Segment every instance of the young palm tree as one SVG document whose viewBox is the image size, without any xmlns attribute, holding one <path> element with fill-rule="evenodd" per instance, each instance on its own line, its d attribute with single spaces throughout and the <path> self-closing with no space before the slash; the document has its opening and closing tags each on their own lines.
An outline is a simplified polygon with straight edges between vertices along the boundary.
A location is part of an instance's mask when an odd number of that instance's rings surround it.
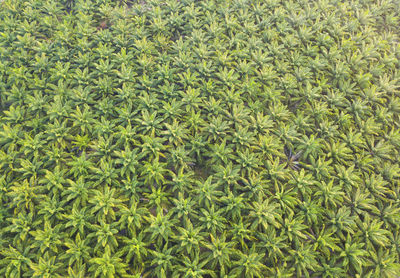
<svg viewBox="0 0 400 278">
<path fill-rule="evenodd" d="M 35 241 L 31 245 L 32 248 L 38 248 L 41 254 L 44 254 L 51 250 L 57 254 L 61 248 L 62 242 L 61 240 L 64 235 L 61 231 L 61 224 L 51 225 L 49 221 L 44 221 L 43 230 L 39 227 L 35 230 L 29 233 L 34 237 Z"/>
<path fill-rule="evenodd" d="M 118 158 L 115 160 L 115 164 L 121 166 L 120 171 L 121 176 L 125 176 L 127 177 L 131 175 L 136 173 L 137 166 L 139 165 L 139 160 L 140 158 L 138 154 L 138 149 L 136 148 L 132 150 L 130 148 L 128 143 L 123 151 L 114 151 L 114 155 Z"/>
<path fill-rule="evenodd" d="M 145 268 L 145 260 L 150 253 L 150 249 L 148 248 L 148 244 L 145 240 L 144 232 L 140 232 L 137 236 L 135 231 L 130 234 L 132 235 L 127 237 L 123 236 L 121 241 L 126 244 L 117 252 L 119 256 L 123 255 L 125 258 L 125 262 L 128 264 L 133 261 L 133 262 L 136 267 L 140 266 L 140 268 Z"/>
<path fill-rule="evenodd" d="M 98 222 L 102 221 L 111 220 L 116 220 L 116 212 L 124 207 L 125 207 L 124 202 L 125 201 L 122 196 L 118 196 L 115 188 L 111 188 L 111 190 L 109 186 L 104 186 L 104 187 L 97 189 L 91 190 L 91 198 L 89 199 L 89 203 L 92 204 L 90 211 L 91 214 L 95 216 Z"/>
<path fill-rule="evenodd" d="M 36 180 L 33 176 L 29 179 L 24 179 L 20 181 L 17 181 L 12 185 L 7 193 L 7 196 L 13 199 L 13 203 L 11 207 L 17 212 L 23 212 L 27 211 L 32 212 L 34 211 L 38 201 L 40 200 L 40 196 L 41 195 L 37 194 L 39 189 L 36 185 Z"/>
<path fill-rule="evenodd" d="M 167 163 L 165 163 L 159 162 L 159 156 L 155 156 L 157 157 L 153 160 L 151 161 L 145 161 L 144 164 L 141 169 L 141 177 L 144 177 L 144 183 L 151 187 L 153 187 L 153 185 L 160 185 L 166 181 L 167 176 L 170 172 L 171 171 L 167 169 Z"/>
<path fill-rule="evenodd" d="M 57 165 L 54 169 L 53 171 L 44 170 L 45 174 L 44 178 L 40 179 L 38 182 L 39 185 L 42 185 L 42 192 L 44 193 L 48 193 L 52 196 L 56 196 L 60 193 L 59 192 L 64 190 L 64 185 L 66 184 L 66 180 L 65 178 L 68 171 L 69 170 L 65 169 L 61 170 L 59 165 Z"/>
<path fill-rule="evenodd" d="M 63 276 L 59 273 L 63 273 L 63 272 L 59 270 L 62 269 L 63 265 L 56 256 L 53 256 L 49 255 L 49 252 L 45 252 L 43 256 L 44 257 L 40 257 L 38 262 L 36 263 L 31 262 L 30 267 L 32 271 L 29 271 L 28 274 L 32 277 L 38 278 L 41 277 L 53 277 L 60 278 Z"/>
<path fill-rule="evenodd" d="M 205 266 L 207 262 L 205 261 L 200 261 L 200 259 L 199 252 L 196 252 L 195 255 L 187 257 L 187 256 L 183 257 L 180 261 L 181 264 L 177 265 L 176 269 L 173 272 L 171 277 L 175 278 L 182 277 L 187 278 L 191 277 L 195 278 L 212 277 L 212 278 L 217 277 L 217 276 L 213 270 L 206 269 Z"/>
<path fill-rule="evenodd" d="M 60 256 L 60 259 L 64 260 L 64 259 L 68 261 L 68 265 L 69 267 L 76 266 L 81 266 L 84 262 L 89 260 L 90 258 L 90 252 L 91 248 L 89 246 L 89 240 L 86 238 L 82 240 L 80 235 L 78 232 L 75 237 L 75 240 L 67 238 L 64 243 L 64 245 L 68 248 L 64 254 Z"/>
<path fill-rule="evenodd" d="M 117 223 L 118 223 L 119 230 L 126 229 L 131 232 L 138 231 L 142 228 L 142 225 L 144 225 L 144 218 L 147 214 L 147 209 L 138 205 L 140 204 L 132 198 L 129 205 L 130 206 L 122 207 L 119 213 L 120 217 Z"/>
<path fill-rule="evenodd" d="M 93 251 L 95 254 L 107 246 L 110 250 L 112 252 L 116 251 L 119 245 L 116 236 L 118 232 L 116 228 L 118 223 L 114 222 L 110 224 L 106 223 L 104 223 L 101 219 L 100 224 L 101 225 L 97 225 L 95 224 L 90 226 L 90 227 L 93 231 L 94 232 L 88 234 L 87 239 L 96 238 L 97 238 L 97 242 L 91 242 L 91 244 L 94 248 L 93 247 Z"/>
<path fill-rule="evenodd" d="M 32 260 L 34 260 L 34 256 L 29 246 L 25 247 L 22 245 L 18 244 L 15 248 L 10 245 L 8 248 L 2 248 L 0 252 L 2 257 L 0 260 L 0 274 L 11 278 L 21 277 L 25 273 L 29 273 L 29 267 L 32 263 Z"/>
<path fill-rule="evenodd" d="M 149 157 L 150 160 L 159 159 L 160 156 L 165 157 L 164 153 L 163 153 L 166 149 L 166 145 L 165 147 L 164 143 L 166 139 L 162 137 L 155 137 L 144 135 L 146 136 L 141 136 L 143 141 L 143 143 L 139 146 L 142 150 L 141 154 L 143 157 Z"/>
<path fill-rule="evenodd" d="M 223 276 L 227 274 L 232 264 L 231 258 L 235 255 L 235 243 L 227 241 L 226 233 L 224 233 L 219 237 L 214 237 L 211 233 L 210 236 L 211 241 L 204 244 L 204 245 L 208 250 L 201 255 L 201 259 L 206 261 L 210 265 L 211 269 L 219 269 L 220 276 Z"/>
<path fill-rule="evenodd" d="M 118 173 L 113 164 L 114 162 L 110 159 L 105 159 L 101 158 L 99 167 L 92 167 L 91 169 L 93 173 L 92 178 L 94 186 L 103 185 L 109 186 L 110 185 L 119 185 L 119 182 L 118 177 L 119 177 Z"/>
<path fill-rule="evenodd" d="M 299 247 L 298 247 L 294 250 L 290 250 L 290 254 L 293 259 L 292 260 L 294 261 L 293 265 L 296 271 L 297 277 L 302 277 L 304 274 L 304 277 L 310 277 L 309 272 L 310 271 L 315 271 L 315 267 L 314 266 L 318 265 L 317 258 L 318 253 L 313 250 L 312 251 L 312 246 L 309 245 L 305 246 L 301 243 Z"/>
<path fill-rule="evenodd" d="M 112 253 L 112 252 L 109 246 L 106 246 L 103 255 L 90 259 L 89 273 L 95 277 L 114 277 L 117 275 L 126 275 L 126 270 L 127 264 L 123 263 L 121 257 L 120 259 L 120 254 L 116 253 Z"/>
<path fill-rule="evenodd" d="M 263 200 L 262 196 L 258 196 L 257 201 L 253 202 L 250 208 L 249 216 L 252 220 L 251 229 L 263 230 L 267 229 L 270 224 L 278 228 L 281 227 L 281 217 L 277 209 L 280 205 L 268 199 Z"/>
<path fill-rule="evenodd" d="M 92 161 L 88 159 L 87 155 L 85 151 L 83 151 L 80 156 L 72 156 L 72 160 L 68 162 L 67 163 L 67 164 L 70 168 L 69 172 L 75 177 L 73 178 L 81 177 L 88 174 L 90 169 L 93 169 L 94 165 Z"/>
<path fill-rule="evenodd" d="M 189 218 L 185 218 L 184 227 L 177 227 L 177 231 L 176 235 L 172 237 L 177 244 L 176 248 L 176 252 L 181 253 L 187 254 L 189 256 L 193 256 L 200 251 L 200 247 L 205 244 L 205 237 L 206 233 L 202 231 L 204 229 L 201 227 L 193 227 L 193 225 Z"/>
<path fill-rule="evenodd" d="M 202 208 L 200 210 L 200 215 L 197 217 L 200 222 L 201 227 L 203 227 L 210 233 L 215 234 L 223 231 L 226 227 L 227 220 L 221 215 L 222 213 L 222 209 L 216 208 L 215 204 L 211 204 L 210 207 Z"/>
<path fill-rule="evenodd" d="M 366 259 L 368 253 L 363 247 L 365 243 L 357 242 L 353 241 L 350 235 L 348 235 L 344 244 L 341 248 L 342 251 L 340 252 L 339 257 L 342 261 L 341 262 L 342 267 L 347 271 L 351 271 L 353 273 L 361 273 L 363 267 L 368 265 L 368 261 Z"/>
<path fill-rule="evenodd" d="M 237 252 L 238 260 L 233 263 L 233 268 L 229 273 L 229 277 L 251 277 L 249 278 L 257 277 L 262 278 L 260 277 L 265 277 L 267 268 L 263 262 L 264 258 L 264 255 L 256 252 L 254 244 L 249 251 L 245 253 Z"/>
<path fill-rule="evenodd" d="M 86 236 L 90 227 L 91 223 L 93 223 L 93 215 L 89 213 L 89 211 L 87 207 L 80 208 L 80 206 L 76 203 L 75 203 L 72 208 L 72 209 L 69 213 L 65 213 L 63 216 L 66 221 L 65 224 L 65 228 L 68 234 L 71 236 L 78 233 L 83 237 Z"/>
<path fill-rule="evenodd" d="M 171 276 L 173 269 L 173 263 L 174 265 L 176 260 L 175 256 L 175 253 L 172 251 L 176 248 L 172 247 L 171 246 L 170 248 L 168 243 L 162 245 L 162 247 L 156 244 L 155 248 L 156 249 L 151 251 L 151 252 L 153 256 L 153 260 L 151 261 L 151 265 L 155 268 L 149 273 L 153 275 L 154 275 L 158 278 L 167 278 Z"/>
<path fill-rule="evenodd" d="M 174 226 L 177 221 L 171 218 L 171 213 L 164 215 L 164 210 L 158 207 L 156 215 L 151 214 L 145 218 L 150 225 L 147 227 L 146 232 L 150 237 L 150 241 L 160 245 L 163 243 L 168 242 L 172 237 L 174 233 Z"/>
</svg>

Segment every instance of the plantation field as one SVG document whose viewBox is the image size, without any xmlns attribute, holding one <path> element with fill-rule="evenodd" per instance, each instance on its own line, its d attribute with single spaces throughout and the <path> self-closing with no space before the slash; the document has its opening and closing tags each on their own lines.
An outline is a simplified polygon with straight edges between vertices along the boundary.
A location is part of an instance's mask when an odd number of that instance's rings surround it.
<svg viewBox="0 0 400 278">
<path fill-rule="evenodd" d="M 159 0 L 137 1 L 87 0 L 0 0 L 0 277 L 138 277 L 170 278 L 229 277 L 400 277 L 400 0 L 342 0 L 288 1 L 274 0 Z"/>
</svg>

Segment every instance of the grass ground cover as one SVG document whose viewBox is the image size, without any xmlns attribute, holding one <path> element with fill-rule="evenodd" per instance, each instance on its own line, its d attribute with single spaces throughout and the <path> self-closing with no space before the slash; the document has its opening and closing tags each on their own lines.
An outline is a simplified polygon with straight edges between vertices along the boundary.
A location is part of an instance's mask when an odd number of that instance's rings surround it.
<svg viewBox="0 0 400 278">
<path fill-rule="evenodd" d="M 204 0 L 103 1 L 3 0 L 0 4 L 0 277 L 343 277 L 400 277 L 400 90 L 399 1 L 355 1 Z"/>
</svg>

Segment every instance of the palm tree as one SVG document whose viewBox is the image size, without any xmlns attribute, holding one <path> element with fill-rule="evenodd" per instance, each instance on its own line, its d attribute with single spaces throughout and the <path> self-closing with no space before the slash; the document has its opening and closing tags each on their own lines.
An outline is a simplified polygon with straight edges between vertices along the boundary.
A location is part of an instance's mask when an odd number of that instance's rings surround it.
<svg viewBox="0 0 400 278">
<path fill-rule="evenodd" d="M 230 219 L 234 221 L 240 219 L 241 219 L 242 213 L 246 213 L 247 209 L 245 204 L 246 198 L 245 199 L 243 192 L 242 194 L 234 195 L 228 188 L 226 196 L 222 196 L 221 201 L 221 203 L 225 205 L 223 208 L 223 210 L 227 216 L 227 219 Z"/>
<path fill-rule="evenodd" d="M 57 257 L 49 255 L 49 252 L 46 252 L 41 258 L 40 256 L 38 263 L 31 263 L 29 267 L 33 270 L 28 272 L 28 274 L 32 277 L 36 278 L 47 277 L 52 277 L 59 278 L 63 277 L 60 273 L 63 266 L 64 265 L 60 262 L 59 262 Z"/>
<path fill-rule="evenodd" d="M 258 196 L 257 201 L 253 202 L 250 206 L 249 218 L 252 222 L 251 227 L 253 229 L 262 230 L 266 230 L 270 224 L 278 228 L 281 227 L 282 218 L 279 212 L 278 207 L 279 209 L 279 204 L 271 201 L 270 199 L 263 200 L 261 196 Z"/>
<path fill-rule="evenodd" d="M 88 174 L 88 173 L 91 168 L 92 170 L 94 165 L 90 158 L 88 159 L 87 155 L 85 151 L 83 151 L 80 156 L 73 156 L 71 161 L 67 162 L 68 167 L 69 166 L 70 172 L 76 179 L 79 175 L 81 177 Z"/>
<path fill-rule="evenodd" d="M 120 217 L 117 223 L 118 223 L 119 230 L 126 229 L 128 229 L 128 231 L 133 232 L 141 229 L 144 224 L 144 218 L 148 212 L 146 208 L 139 205 L 139 202 L 131 198 L 129 206 L 123 206 L 119 212 Z"/>
<path fill-rule="evenodd" d="M 105 220 L 109 219 L 114 220 L 116 219 L 116 211 L 121 209 L 126 206 L 123 204 L 125 200 L 120 196 L 116 192 L 115 188 L 110 189 L 107 185 L 102 188 L 96 189 L 91 190 L 91 197 L 88 202 L 92 204 L 91 210 L 90 208 L 90 213 L 96 216 L 97 221 Z"/>
<path fill-rule="evenodd" d="M 143 135 L 158 136 L 160 132 L 162 129 L 162 124 L 163 118 L 159 117 L 157 117 L 157 112 L 153 112 L 151 115 L 147 110 L 143 110 L 145 111 L 142 111 L 142 116 L 136 120 L 138 123 L 138 131 L 142 133 Z"/>
<path fill-rule="evenodd" d="M 16 181 L 9 189 L 7 196 L 13 198 L 13 203 L 12 207 L 17 211 L 25 212 L 27 209 L 30 213 L 34 211 L 38 200 L 40 199 L 40 195 L 37 194 L 39 189 L 36 185 L 36 180 L 33 176 L 29 179 L 24 179 L 20 181 Z"/>
<path fill-rule="evenodd" d="M 355 220 L 357 216 L 352 216 L 351 213 L 350 209 L 347 208 L 349 207 L 342 206 L 336 211 L 328 211 L 327 214 L 328 219 L 329 219 L 327 224 L 330 229 L 338 235 L 341 240 L 345 240 L 346 238 L 345 234 L 350 235 L 351 235 L 355 233 L 356 224 Z"/>
<path fill-rule="evenodd" d="M 79 106 L 76 107 L 76 111 L 70 114 L 73 120 L 73 127 L 77 126 L 83 134 L 87 133 L 87 132 L 91 133 L 92 131 L 93 126 L 94 122 L 93 116 L 93 112 L 90 107 L 86 104 L 85 103 L 84 108 L 82 112 Z"/>
<path fill-rule="evenodd" d="M 400 271 L 400 264 L 396 260 L 395 256 L 390 251 L 383 248 L 379 247 L 376 253 L 375 249 L 371 249 L 374 251 L 369 251 L 369 257 L 371 261 L 371 265 L 373 265 L 373 269 L 368 273 L 373 277 L 382 277 L 387 278 L 392 277 L 396 277 Z"/>
<path fill-rule="evenodd" d="M 338 257 L 343 259 L 341 263 L 342 267 L 344 267 L 345 271 L 353 273 L 361 273 L 363 267 L 368 265 L 366 258 L 368 256 L 368 252 L 363 248 L 365 244 L 360 242 L 354 242 L 350 234 L 348 234 L 345 241 L 344 246 L 341 247 L 341 252 Z"/>
<path fill-rule="evenodd" d="M 311 245 L 306 245 L 305 247 L 303 243 L 299 243 L 301 244 L 294 250 L 290 250 L 289 252 L 291 256 L 292 262 L 293 260 L 293 265 L 296 271 L 297 277 L 310 277 L 309 272 L 310 271 L 315 271 L 315 267 L 314 266 L 318 265 L 317 258 L 318 253 L 313 250 Z"/>
<path fill-rule="evenodd" d="M 265 233 L 256 233 L 256 237 L 260 240 L 257 244 L 257 249 L 262 251 L 268 254 L 268 262 L 272 261 L 272 265 L 277 266 L 285 259 L 286 250 L 289 247 L 287 243 L 287 236 L 281 234 L 277 236 L 277 229 L 272 226 L 268 226 Z"/>
<path fill-rule="evenodd" d="M 93 277 L 114 277 L 117 275 L 125 275 L 126 273 L 127 264 L 123 263 L 120 257 L 121 255 L 117 253 L 112 254 L 110 247 L 107 245 L 102 256 L 100 256 L 90 259 L 90 264 L 89 271 Z"/>
<path fill-rule="evenodd" d="M 185 148 L 185 146 L 180 146 L 176 147 L 173 147 L 169 149 L 169 155 L 167 161 L 168 165 L 171 165 L 173 170 L 177 169 L 184 168 L 188 169 L 194 162 L 190 155 L 190 151 Z"/>
<path fill-rule="evenodd" d="M 195 216 L 198 214 L 196 202 L 189 196 L 185 197 L 183 193 L 179 192 L 178 197 L 173 199 L 173 201 L 172 199 L 173 205 L 171 209 L 171 213 L 174 217 L 178 219 L 182 219 L 182 223 L 185 223 L 191 216 Z"/>
<path fill-rule="evenodd" d="M 248 250 L 248 244 L 257 240 L 255 236 L 254 237 L 255 232 L 250 226 L 251 223 L 246 223 L 243 217 L 235 221 L 230 221 L 229 224 L 232 228 L 228 231 L 228 236 L 234 241 L 236 241 L 240 243 L 240 247 L 244 250 Z"/>
<path fill-rule="evenodd" d="M 236 161 L 237 161 L 241 168 L 242 175 L 242 177 L 244 173 L 248 175 L 245 176 L 250 176 L 253 172 L 258 172 L 260 165 L 262 164 L 259 155 L 253 152 L 246 148 L 244 152 L 238 151 L 238 157 Z"/>
<path fill-rule="evenodd" d="M 25 213 L 18 213 L 18 214 L 15 218 L 10 221 L 9 225 L 5 227 L 3 231 L 13 233 L 12 245 L 17 246 L 17 247 L 26 243 L 28 238 L 31 231 L 34 227 L 33 222 L 34 224 L 34 216 L 33 212 L 31 212 L 27 213 L 24 209 L 23 212 Z M 31 248 L 25 247 L 29 250 Z"/>
<path fill-rule="evenodd" d="M 64 254 L 60 256 L 61 261 L 62 260 L 68 260 L 68 265 L 69 267 L 76 266 L 82 266 L 83 262 L 88 261 L 90 258 L 90 251 L 91 249 L 89 245 L 89 240 L 86 238 L 82 240 L 80 235 L 78 232 L 75 237 L 75 240 L 68 238 L 65 240 L 64 245 L 68 248 Z"/>
<path fill-rule="evenodd" d="M 162 153 L 166 150 L 166 146 L 163 143 L 167 140 L 163 137 L 156 137 L 150 136 L 144 135 L 146 136 L 141 136 L 143 141 L 143 143 L 139 145 L 142 150 L 141 154 L 142 158 L 148 157 L 151 160 L 158 159 L 161 155 L 161 157 L 165 157 L 164 153 Z"/>
<path fill-rule="evenodd" d="M 53 171 L 44 170 L 45 174 L 44 178 L 40 179 L 38 183 L 40 184 L 43 189 L 43 193 L 47 193 L 47 192 L 52 196 L 56 196 L 60 193 L 59 192 L 64 190 L 64 185 L 66 184 L 66 180 L 65 178 L 68 171 L 69 170 L 65 169 L 61 170 L 59 165 L 57 165 L 53 170 Z"/>
<path fill-rule="evenodd" d="M 93 167 L 90 169 L 94 172 L 92 176 L 94 186 L 97 186 L 103 184 L 107 186 L 112 185 L 119 185 L 119 182 L 118 177 L 119 177 L 118 173 L 113 164 L 116 163 L 110 159 L 101 159 L 99 165 L 101 167 Z"/>
<path fill-rule="evenodd" d="M 200 261 L 199 252 L 196 252 L 194 256 L 186 257 L 187 256 L 184 257 L 180 260 L 181 264 L 177 266 L 172 274 L 172 277 L 175 278 L 181 277 L 188 278 L 193 278 L 214 277 L 212 278 L 217 277 L 217 276 L 214 271 L 205 268 L 207 261 Z"/>
<path fill-rule="evenodd" d="M 63 196 L 67 202 L 72 200 L 74 205 L 75 203 L 83 207 L 85 207 L 89 199 L 89 191 L 91 187 L 91 183 L 87 182 L 84 177 L 83 175 L 80 175 L 77 181 L 72 180 L 67 178 L 67 182 L 70 186 L 65 189 L 61 194 L 62 198 Z"/>
<path fill-rule="evenodd" d="M 209 264 L 211 269 L 219 269 L 220 276 L 226 275 L 229 269 L 232 265 L 231 259 L 234 255 L 235 251 L 235 243 L 227 240 L 227 236 L 224 232 L 220 237 L 214 237 L 211 233 L 210 236 L 211 242 L 204 243 L 204 246 L 209 250 L 201 255 L 202 260 L 204 260 Z"/>
<path fill-rule="evenodd" d="M 90 228 L 92 222 L 93 224 L 93 216 L 90 212 L 89 214 L 89 210 L 86 206 L 81 208 L 80 209 L 80 205 L 78 203 L 74 203 L 71 212 L 67 213 L 62 216 L 68 221 L 66 221 L 65 226 L 66 230 L 69 231 L 69 235 L 71 236 L 77 233 L 78 232 L 82 237 L 87 235 L 87 229 Z"/>
<path fill-rule="evenodd" d="M 145 261 L 147 257 L 150 253 L 150 249 L 148 247 L 149 243 L 145 239 L 145 233 L 140 231 L 139 235 L 132 231 L 130 236 L 126 237 L 122 237 L 122 241 L 124 244 L 122 248 L 118 252 L 124 259 L 127 264 L 131 263 L 132 259 L 134 265 L 144 267 Z"/>
<path fill-rule="evenodd" d="M 34 237 L 35 241 L 31 245 L 32 248 L 39 248 L 41 254 L 47 253 L 50 250 L 57 254 L 62 243 L 61 239 L 65 235 L 61 231 L 61 224 L 54 225 L 54 228 L 50 223 L 50 222 L 45 220 L 43 229 L 38 228 L 35 230 L 29 233 Z"/>
<path fill-rule="evenodd" d="M 98 140 L 95 141 L 90 144 L 90 148 L 95 151 L 90 155 L 96 158 L 100 158 L 104 160 L 108 160 L 112 158 L 113 151 L 118 147 L 114 144 L 113 140 L 114 141 L 113 135 L 109 136 L 107 136 L 108 133 L 104 131 L 99 131 L 100 133 L 98 136 Z M 101 129 L 103 127 L 101 124 L 96 126 L 96 127 Z"/>
<path fill-rule="evenodd" d="M 176 252 L 181 253 L 183 252 L 189 256 L 193 256 L 200 251 L 200 247 L 205 243 L 205 234 L 202 227 L 193 227 L 193 225 L 189 218 L 186 218 L 186 220 L 184 223 L 184 227 L 177 227 L 177 232 L 175 236 L 173 236 L 174 241 L 178 243 L 176 247 Z"/>
<path fill-rule="evenodd" d="M 303 218 L 296 215 L 296 217 L 293 213 L 289 213 L 287 217 L 282 217 L 281 224 L 283 228 L 283 233 L 288 237 L 289 241 L 297 243 L 302 239 L 306 239 L 310 237 L 306 231 L 308 227 L 307 225 L 303 224 Z"/>
<path fill-rule="evenodd" d="M 207 138 L 210 142 L 214 142 L 221 141 L 217 139 L 225 138 L 227 134 L 227 130 L 229 129 L 229 124 L 228 122 L 223 120 L 223 117 L 219 115 L 219 116 L 216 117 L 212 116 L 207 126 L 205 131 L 206 131 L 208 135 Z"/>
<path fill-rule="evenodd" d="M 206 181 L 197 181 L 197 186 L 193 188 L 195 198 L 194 199 L 200 206 L 204 206 L 208 207 L 215 203 L 217 203 L 219 195 L 220 196 L 224 194 L 219 190 L 219 184 L 215 182 L 213 182 L 213 177 L 212 175 L 208 177 Z"/>
<path fill-rule="evenodd" d="M 93 249 L 94 253 L 96 253 L 103 248 L 107 247 L 110 248 L 110 251 L 113 252 L 117 249 L 118 245 L 119 245 L 116 236 L 119 230 L 115 228 L 118 227 L 116 222 L 112 222 L 111 224 L 105 223 L 104 221 L 100 220 L 100 225 L 90 225 L 90 227 L 93 231 L 94 232 L 88 234 L 87 239 L 96 238 L 97 238 L 97 241 Z"/>
<path fill-rule="evenodd" d="M 359 228 L 355 236 L 358 238 L 364 238 L 364 242 L 366 243 L 366 247 L 370 250 L 376 249 L 374 247 L 381 248 L 387 248 L 390 242 L 388 237 L 389 231 L 385 229 L 381 229 L 385 222 L 380 221 L 377 219 L 373 219 L 366 213 L 362 222 L 357 220 L 357 225 Z"/>
<path fill-rule="evenodd" d="M 150 252 L 153 254 L 153 259 L 151 263 L 151 264 L 154 268 L 155 269 L 151 271 L 151 274 L 155 274 L 157 278 L 169 278 L 172 273 L 173 268 L 174 268 L 173 264 L 175 263 L 175 253 L 173 253 L 174 247 L 169 247 L 167 242 L 166 244 L 161 245 L 162 249 L 157 243 L 155 247 L 156 250 Z"/>
<path fill-rule="evenodd" d="M 165 163 L 159 162 L 159 156 L 156 156 L 154 160 L 150 161 L 145 161 L 141 169 L 141 177 L 144 177 L 144 181 L 148 186 L 153 187 L 154 184 L 159 185 L 160 185 L 166 181 L 167 176 L 171 171 L 167 169 L 167 163 Z"/>
<path fill-rule="evenodd" d="M 168 139 L 169 143 L 173 144 L 173 145 L 177 146 L 184 143 L 183 142 L 189 137 L 187 136 L 188 130 L 186 124 L 183 122 L 178 122 L 174 117 L 172 124 L 165 123 L 166 130 L 160 133 L 162 134 Z"/>
<path fill-rule="evenodd" d="M 245 253 L 238 251 L 237 254 L 238 260 L 233 263 L 233 268 L 229 273 L 229 277 L 249 277 L 251 278 L 256 277 L 260 278 L 265 277 L 267 268 L 264 263 L 264 255 L 257 253 L 255 249 L 255 245 L 253 245 L 249 251 Z"/>
<path fill-rule="evenodd" d="M 222 231 L 226 228 L 226 219 L 221 215 L 222 213 L 222 209 L 216 208 L 216 207 L 213 203 L 208 207 L 204 208 L 200 208 L 201 213 L 198 218 L 200 222 L 201 227 L 203 227 L 210 233 L 214 234 L 218 233 Z"/>
<path fill-rule="evenodd" d="M 67 124 L 68 120 L 66 119 L 60 122 L 57 118 L 53 122 L 49 123 L 48 124 L 47 132 L 46 133 L 46 137 L 52 142 L 56 143 L 61 149 L 65 149 L 68 145 L 68 142 L 70 142 L 72 138 L 71 132 L 70 129 Z"/>
<path fill-rule="evenodd" d="M 319 277 L 328 278 L 339 277 L 343 277 L 345 273 L 345 271 L 337 261 L 338 260 L 333 257 L 328 261 L 322 257 L 321 259 L 322 261 L 319 266 L 316 267 L 316 271 L 314 272 L 313 273 L 312 277 Z"/>
<path fill-rule="evenodd" d="M 338 244 L 340 241 L 339 239 L 335 237 L 334 232 L 332 231 L 325 230 L 325 224 L 323 224 L 322 227 L 321 231 L 317 232 L 317 235 L 313 236 L 313 240 L 314 242 L 313 247 L 314 251 L 316 250 L 320 252 L 326 256 L 329 259 L 334 256 L 331 256 L 333 252 L 340 251 L 340 246 L 339 248 Z"/>
<path fill-rule="evenodd" d="M 44 195 L 43 198 L 38 206 L 38 215 L 42 216 L 43 214 L 43 220 L 48 221 L 52 224 L 54 224 L 63 218 L 62 213 L 63 212 L 64 212 L 65 203 L 67 203 L 63 200 L 60 200 L 59 195 L 54 195 L 56 196 L 51 197 L 48 195 Z"/>
<path fill-rule="evenodd" d="M 42 174 L 45 172 L 42 166 L 44 162 L 40 161 L 39 161 L 38 157 L 34 157 L 32 161 L 25 159 L 21 158 L 19 162 L 19 163 L 21 167 L 15 170 L 20 173 L 21 173 L 22 177 L 25 178 L 29 178 L 35 180 Z"/>
<path fill-rule="evenodd" d="M 117 158 L 115 161 L 116 164 L 121 166 L 120 172 L 122 177 L 123 176 L 127 176 L 126 177 L 136 173 L 137 166 L 139 165 L 139 160 L 138 149 L 131 150 L 128 143 L 123 151 L 114 151 L 114 153 Z"/>
<path fill-rule="evenodd" d="M 209 144 L 208 147 L 209 151 L 208 151 L 204 154 L 209 157 L 210 157 L 209 161 L 207 163 L 210 165 L 218 165 L 222 164 L 223 165 L 227 164 L 229 160 L 234 159 L 235 157 L 233 153 L 233 144 L 227 144 L 226 139 L 222 139 L 224 140 L 219 144 Z"/>
<path fill-rule="evenodd" d="M 145 216 L 145 218 L 150 225 L 147 227 L 146 231 L 150 236 L 150 241 L 160 244 L 163 242 L 168 242 L 173 235 L 174 225 L 176 224 L 176 220 L 171 218 L 171 213 L 164 215 L 164 209 L 158 208 L 155 217 L 152 213 L 149 216 Z"/>
<path fill-rule="evenodd" d="M 170 186 L 172 192 L 177 193 L 175 192 L 182 193 L 191 191 L 195 181 L 194 177 L 194 173 L 192 170 L 188 170 L 183 167 L 180 167 L 177 171 L 177 173 L 171 171 L 171 181 L 168 181 L 168 185 Z"/>
<path fill-rule="evenodd" d="M 7 248 L 1 248 L 0 253 L 2 257 L 0 260 L 0 274 L 6 277 L 14 278 L 21 277 L 25 273 L 29 272 L 29 267 L 32 263 L 34 256 L 29 245 L 25 247 L 19 243 L 15 248 L 11 245 Z"/>
</svg>

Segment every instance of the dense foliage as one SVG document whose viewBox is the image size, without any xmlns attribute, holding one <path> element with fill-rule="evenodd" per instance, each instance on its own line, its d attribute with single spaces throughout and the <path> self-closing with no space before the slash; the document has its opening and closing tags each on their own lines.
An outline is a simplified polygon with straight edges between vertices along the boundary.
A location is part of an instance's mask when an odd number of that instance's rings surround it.
<svg viewBox="0 0 400 278">
<path fill-rule="evenodd" d="M 400 160 L 400 59 L 398 1 L 272 0 L 208 0 L 100 1 L 4 0 L 0 9 L 0 277 L 397 277 L 400 272 Z"/>
</svg>

